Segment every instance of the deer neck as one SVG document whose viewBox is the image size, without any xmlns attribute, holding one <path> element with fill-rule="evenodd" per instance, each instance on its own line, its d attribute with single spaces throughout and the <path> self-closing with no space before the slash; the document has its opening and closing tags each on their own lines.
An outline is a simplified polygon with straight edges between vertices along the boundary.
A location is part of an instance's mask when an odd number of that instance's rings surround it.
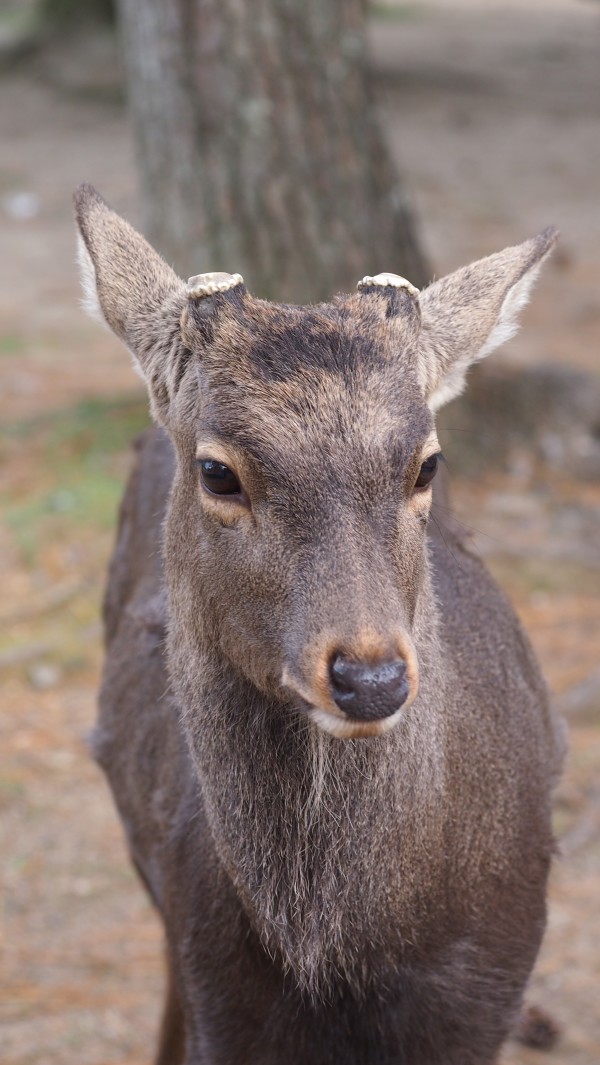
<svg viewBox="0 0 600 1065">
<path fill-rule="evenodd" d="M 397 966 L 401 923 L 405 942 L 411 941 L 407 932 L 427 901 L 423 896 L 422 883 L 436 883 L 431 856 L 444 851 L 433 839 L 441 818 L 433 816 L 443 788 L 443 740 L 439 733 L 443 714 L 431 713 L 431 700 L 442 698 L 442 680 L 435 667 L 439 654 L 433 594 L 419 604 L 414 631 L 422 678 L 420 694 L 396 728 L 381 738 L 339 741 L 310 724 L 291 703 L 265 697 L 216 652 L 212 641 L 193 649 L 176 635 L 172 642 L 172 667 L 183 709 L 183 716 L 217 853 L 234 882 L 247 913 L 263 943 L 308 993 L 322 995 L 338 976 L 358 990 L 382 971 Z M 427 877 L 417 875 L 420 864 L 427 865 Z M 422 884 L 418 900 L 411 885 Z"/>
</svg>

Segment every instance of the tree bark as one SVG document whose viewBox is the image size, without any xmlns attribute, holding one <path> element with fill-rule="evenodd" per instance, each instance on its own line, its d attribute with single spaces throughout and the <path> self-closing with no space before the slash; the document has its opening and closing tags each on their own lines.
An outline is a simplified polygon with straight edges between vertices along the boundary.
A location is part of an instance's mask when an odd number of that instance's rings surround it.
<svg viewBox="0 0 600 1065">
<path fill-rule="evenodd" d="M 421 287 L 430 274 L 416 238 L 412 219 L 375 118 L 366 63 L 364 0 L 118 0 L 149 237 L 181 272 L 196 273 L 208 270 L 240 271 L 255 295 L 300 302 L 329 298 L 335 291 L 353 288 L 362 275 L 392 269 Z"/>
</svg>

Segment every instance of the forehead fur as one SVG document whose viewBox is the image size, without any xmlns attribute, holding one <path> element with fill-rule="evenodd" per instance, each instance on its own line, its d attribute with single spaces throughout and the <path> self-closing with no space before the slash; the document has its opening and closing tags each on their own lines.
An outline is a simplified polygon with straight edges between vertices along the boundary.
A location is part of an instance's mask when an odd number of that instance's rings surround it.
<svg viewBox="0 0 600 1065">
<path fill-rule="evenodd" d="M 392 349 L 404 348 L 407 359 L 411 358 L 415 336 L 412 319 L 395 319 L 393 340 L 389 322 L 385 317 L 385 305 L 381 297 L 369 298 L 341 297 L 331 303 L 305 307 L 282 305 L 246 298 L 233 319 L 224 319 L 216 337 L 218 344 L 235 345 L 235 354 L 243 359 L 264 381 L 287 381 L 307 372 L 344 376 L 349 383 L 356 373 L 360 373 L 364 365 L 383 364 L 392 353 Z"/>
<path fill-rule="evenodd" d="M 371 440 L 384 439 L 408 421 L 422 434 L 430 422 L 418 383 L 414 360 L 418 330 L 411 314 L 386 318 L 386 302 L 378 295 L 340 297 L 332 303 L 309 307 L 279 305 L 252 299 L 222 301 L 209 345 L 200 354 L 202 376 L 207 386 L 205 393 L 208 427 L 244 444 L 246 435 L 255 442 L 267 443 L 275 437 L 303 449 L 314 443 L 315 434 L 348 443 L 357 432 Z"/>
</svg>

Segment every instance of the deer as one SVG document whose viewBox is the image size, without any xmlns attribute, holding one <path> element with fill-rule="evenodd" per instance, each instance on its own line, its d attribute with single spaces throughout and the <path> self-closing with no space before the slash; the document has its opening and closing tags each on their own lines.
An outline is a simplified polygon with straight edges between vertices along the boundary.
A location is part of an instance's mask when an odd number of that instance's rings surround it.
<svg viewBox="0 0 600 1065">
<path fill-rule="evenodd" d="M 463 267 L 420 290 L 393 272 L 364 276 L 356 291 L 310 307 L 285 305 L 252 297 L 238 273 L 211 272 L 182 281 L 153 248 L 87 184 L 74 194 L 86 307 L 126 345 L 147 385 L 155 425 L 141 440 L 123 501 L 104 605 L 106 656 L 92 750 L 109 781 L 133 863 L 164 923 L 169 977 L 156 1065 L 493 1065 L 518 1018 L 545 927 L 547 879 L 555 847 L 550 805 L 565 747 L 561 722 L 552 712 L 536 658 L 515 614 L 469 541 L 429 517 L 447 491 L 435 421 L 437 411 L 463 390 L 468 368 L 508 339 L 557 233 L 554 229 Z"/>
</svg>

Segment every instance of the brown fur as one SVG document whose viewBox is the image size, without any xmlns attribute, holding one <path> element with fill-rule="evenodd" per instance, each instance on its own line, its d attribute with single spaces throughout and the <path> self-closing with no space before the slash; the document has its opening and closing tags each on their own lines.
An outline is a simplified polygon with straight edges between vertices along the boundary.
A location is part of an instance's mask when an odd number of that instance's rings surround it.
<svg viewBox="0 0 600 1065">
<path fill-rule="evenodd" d="M 563 746 L 530 647 L 502 594 L 452 529 L 425 534 L 431 494 L 412 491 L 430 442 L 437 399 L 461 389 L 466 365 L 510 325 L 515 292 L 552 246 L 549 233 L 434 284 L 417 299 L 405 290 L 373 289 L 310 308 L 278 306 L 254 299 L 239 287 L 203 300 L 187 299 L 183 285 L 144 241 L 85 186 L 77 196 L 78 217 L 104 317 L 132 349 L 148 381 L 153 411 L 164 428 L 147 435 L 125 497 L 106 601 L 107 657 L 95 745 L 126 827 L 132 855 L 164 920 L 174 973 L 164 1039 L 176 1038 L 178 1013 L 185 1021 L 186 1065 L 492 1065 L 517 1013 L 544 927 L 546 881 L 552 849 L 550 797 Z M 339 741 L 314 722 L 336 722 L 324 667 L 332 648 L 372 657 L 399 646 L 411 665 L 413 694 L 391 731 Z M 252 506 L 206 496 L 198 478 L 197 451 L 212 447 L 240 478 Z"/>
</svg>

